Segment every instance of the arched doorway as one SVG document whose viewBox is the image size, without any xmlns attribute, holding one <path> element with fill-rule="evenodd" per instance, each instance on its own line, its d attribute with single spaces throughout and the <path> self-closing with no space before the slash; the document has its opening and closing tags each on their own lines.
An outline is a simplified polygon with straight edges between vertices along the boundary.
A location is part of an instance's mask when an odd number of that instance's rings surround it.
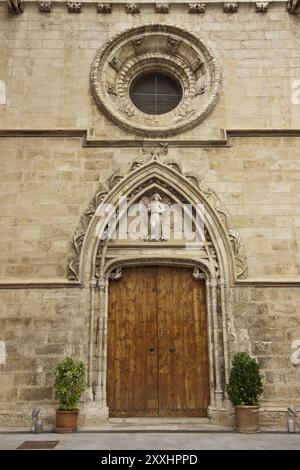
<svg viewBox="0 0 300 470">
<path fill-rule="evenodd" d="M 110 294 L 110 284 L 122 278 L 122 270 L 130 267 L 161 266 L 173 266 L 190 269 L 195 279 L 205 284 L 206 299 L 209 382 L 210 395 L 209 400 L 208 415 L 217 420 L 227 411 L 224 407 L 224 394 L 226 381 L 228 377 L 228 326 L 227 293 L 236 279 L 245 275 L 247 267 L 238 236 L 228 225 L 227 213 L 214 191 L 207 188 L 193 175 L 183 175 L 179 163 L 153 153 L 149 157 L 132 162 L 126 174 L 114 174 L 105 185 L 102 185 L 91 204 L 82 217 L 73 238 L 73 254 L 68 263 L 70 280 L 78 280 L 86 286 L 90 284 L 90 309 L 88 367 L 88 388 L 90 400 L 94 402 L 91 410 L 96 410 L 97 416 L 109 417 L 109 411 L 107 398 L 108 334 Z M 190 218 L 196 233 L 201 233 L 202 243 L 191 246 L 184 238 L 178 243 L 173 240 L 165 241 L 162 235 L 136 240 L 111 240 L 103 237 L 107 232 L 108 221 L 116 216 L 119 221 L 135 205 L 146 202 L 174 204 L 180 208 L 189 205 L 192 209 Z M 199 226 L 195 214 L 199 204 L 204 210 L 203 226 Z M 122 196 L 126 196 L 128 204 L 125 209 L 119 202 Z"/>
<path fill-rule="evenodd" d="M 192 270 L 188 268 L 169 266 L 138 266 L 122 269 L 122 278 L 109 284 L 107 366 L 107 401 L 110 417 L 206 417 L 210 398 L 208 354 L 208 343 L 205 282 L 196 280 L 192 275 Z"/>
</svg>

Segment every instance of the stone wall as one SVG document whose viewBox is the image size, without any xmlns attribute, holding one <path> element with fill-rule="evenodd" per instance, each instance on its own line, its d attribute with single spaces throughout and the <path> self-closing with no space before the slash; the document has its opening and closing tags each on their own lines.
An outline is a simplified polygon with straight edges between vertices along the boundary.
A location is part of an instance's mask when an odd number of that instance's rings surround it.
<svg viewBox="0 0 300 470">
<path fill-rule="evenodd" d="M 0 244 L 1 254 L 0 277 L 4 279 L 65 278 L 69 242 L 83 212 L 87 208 L 101 181 L 106 181 L 114 171 L 126 168 L 129 162 L 138 157 L 148 149 L 126 148 L 83 148 L 80 138 L 10 138 L 0 138 L 1 172 L 0 176 L 3 192 L 1 196 L 1 226 L 2 238 Z M 216 192 L 231 215 L 230 222 L 232 227 L 239 230 L 246 250 L 250 278 L 263 278 L 298 277 L 300 270 L 300 209 L 299 205 L 300 191 L 300 151 L 297 137 L 258 138 L 246 138 L 233 138 L 231 148 L 170 148 L 169 155 L 181 161 L 184 171 L 193 173 Z"/>
<path fill-rule="evenodd" d="M 1 128 L 39 128 L 90 127 L 95 129 L 95 133 L 104 138 L 127 138 L 128 134 L 112 124 L 99 113 L 92 99 L 89 86 L 89 75 L 92 62 L 97 50 L 116 33 L 144 23 L 163 22 L 182 26 L 196 33 L 212 47 L 222 69 L 223 87 L 219 102 L 212 115 L 197 128 L 184 134 L 184 138 L 193 137 L 219 136 L 220 128 L 291 128 L 299 126 L 300 106 L 291 106 L 292 79 L 299 79 L 300 73 L 299 51 L 300 47 L 299 30 L 299 16 L 290 14 L 286 11 L 285 2 L 270 3 L 268 13 L 256 13 L 254 2 L 240 4 L 238 12 L 230 14 L 223 13 L 223 3 L 208 3 L 205 14 L 188 14 L 188 3 L 180 4 L 172 3 L 168 14 L 155 13 L 154 3 L 141 5 L 140 15 L 125 13 L 125 4 L 113 4 L 112 14 L 97 14 L 95 3 L 83 5 L 81 14 L 68 13 L 65 2 L 54 2 L 51 13 L 39 13 L 37 3 L 27 3 L 23 14 L 17 16 L 9 15 L 3 0 L 0 4 L 0 46 L 2 58 L 0 66 L 0 79 L 6 81 L 8 98 L 7 106 L 0 108 Z"/>
<path fill-rule="evenodd" d="M 103 117 L 92 99 L 89 83 L 90 68 L 96 52 L 112 35 L 129 27 L 151 22 L 178 24 L 200 35 L 213 49 L 221 67 L 223 79 L 221 96 L 210 116 L 198 127 L 169 139 L 169 155 L 181 162 L 184 170 L 197 176 L 217 193 L 230 215 L 230 226 L 239 231 L 247 257 L 248 278 L 229 288 L 227 300 L 229 353 L 245 350 L 257 357 L 262 366 L 265 379 L 262 419 L 263 425 L 284 426 L 286 417 L 285 408 L 292 402 L 299 404 L 300 369 L 291 365 L 291 342 L 300 338 L 299 286 L 300 282 L 300 138 L 299 133 L 300 107 L 291 102 L 292 81 L 300 78 L 300 58 L 299 15 L 289 15 L 283 2 L 270 3 L 268 13 L 257 13 L 253 2 L 241 3 L 237 13 L 225 14 L 221 3 L 208 3 L 205 14 L 188 14 L 188 3 L 172 3 L 168 14 L 155 13 L 154 4 L 142 4 L 140 14 L 126 14 L 124 4 L 113 4 L 112 14 L 97 14 L 95 3 L 84 4 L 80 14 L 69 14 L 63 2 L 54 2 L 51 13 L 40 13 L 35 2 L 26 2 L 24 14 L 16 16 L 8 14 L 6 3 L 0 1 L 0 79 L 6 83 L 7 95 L 6 104 L 0 105 L 0 227 L 0 338 L 7 343 L 7 363 L 0 366 L 0 426 L 29 426 L 32 406 L 41 406 L 47 425 L 52 425 L 56 403 L 53 396 L 53 372 L 56 362 L 68 354 L 88 361 L 90 298 L 89 286 L 70 286 L 66 278 L 68 253 L 73 232 L 99 185 L 134 159 L 152 150 L 148 141 L 141 142 Z M 283 129 L 266 134 L 254 131 L 221 142 L 221 129 L 273 129 Z M 90 142 L 98 138 L 93 148 L 85 145 L 80 137 L 66 135 L 71 130 L 89 129 Z M 18 129 L 46 129 L 44 135 L 17 133 Z M 122 139 L 118 147 L 110 147 L 110 140 Z M 82 403 L 82 422 L 89 422 Z M 213 139 L 206 145 L 203 139 Z"/>
</svg>

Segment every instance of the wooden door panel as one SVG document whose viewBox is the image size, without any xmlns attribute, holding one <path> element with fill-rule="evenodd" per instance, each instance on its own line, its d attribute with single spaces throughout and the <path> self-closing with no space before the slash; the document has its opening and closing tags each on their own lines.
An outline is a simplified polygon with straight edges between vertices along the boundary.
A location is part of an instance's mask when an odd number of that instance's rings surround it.
<svg viewBox="0 0 300 470">
<path fill-rule="evenodd" d="M 108 354 L 107 393 L 110 416 L 205 416 L 209 400 L 207 326 L 205 296 L 205 283 L 193 279 L 191 269 L 168 267 L 139 267 L 124 269 L 122 278 L 118 281 L 111 281 L 109 289 Z"/>
<path fill-rule="evenodd" d="M 157 369 L 157 337 L 156 268 L 131 268 L 123 270 L 123 275 L 120 281 L 111 282 L 109 289 L 108 353 L 107 393 L 110 416 L 158 416 Z"/>
<path fill-rule="evenodd" d="M 190 269 L 165 267 L 159 269 L 157 278 L 158 288 L 158 345 L 159 351 L 158 362 L 159 416 L 206 416 L 209 399 L 209 387 L 207 353 L 207 332 L 206 321 L 205 288 L 204 283 L 194 280 Z"/>
</svg>

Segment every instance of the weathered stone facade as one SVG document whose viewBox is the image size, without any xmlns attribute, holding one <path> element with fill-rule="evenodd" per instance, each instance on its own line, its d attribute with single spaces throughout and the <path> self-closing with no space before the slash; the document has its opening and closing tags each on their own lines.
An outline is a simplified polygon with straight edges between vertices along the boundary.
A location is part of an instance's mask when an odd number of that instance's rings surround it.
<svg viewBox="0 0 300 470">
<path fill-rule="evenodd" d="M 230 239 L 230 229 L 239 233 L 241 248 L 247 259 L 247 268 L 240 277 L 236 266 L 224 273 L 224 299 L 219 292 L 216 299 L 221 303 L 217 328 L 222 338 L 220 352 L 221 386 L 216 392 L 223 393 L 225 380 L 224 365 L 236 351 L 246 350 L 258 359 L 263 368 L 265 387 L 260 421 L 265 425 L 285 426 L 287 404 L 300 405 L 300 368 L 291 364 L 292 342 L 300 338 L 300 105 L 292 101 L 293 82 L 300 79 L 300 59 L 299 16 L 296 5 L 288 10 L 285 2 L 257 2 L 188 4 L 184 2 L 156 3 L 122 3 L 34 2 L 8 2 L 0 1 L 0 78 L 6 85 L 6 98 L 0 106 L 1 221 L 0 262 L 0 340 L 5 341 L 7 354 L 6 364 L 0 365 L 0 422 L 2 426 L 29 426 L 32 406 L 38 404 L 49 426 L 54 420 L 53 372 L 56 362 L 67 354 L 82 358 L 87 365 L 89 386 L 82 404 L 82 424 L 97 424 L 105 418 L 105 405 L 93 387 L 99 370 L 96 337 L 97 319 L 101 317 L 101 283 L 96 279 L 87 247 L 80 251 L 74 277 L 70 276 L 68 261 L 77 252 L 72 241 L 82 217 L 87 217 L 92 202 L 103 186 L 105 194 L 122 181 L 116 180 L 109 189 L 105 185 L 115 173 L 127 176 L 130 165 L 156 152 L 180 163 L 182 170 L 179 179 L 191 174 L 202 183 L 194 194 L 209 199 L 210 189 L 220 202 L 219 219 L 225 210 L 228 230 L 224 230 L 224 247 L 228 241 L 228 263 L 234 265 L 235 248 Z M 206 119 L 182 133 L 175 131 L 163 139 L 135 134 L 115 124 L 97 108 L 90 85 L 90 72 L 97 51 L 116 34 L 127 29 L 150 23 L 177 25 L 199 36 L 212 50 L 222 74 L 222 83 L 217 102 Z M 213 422 L 230 423 L 231 412 L 227 402 L 219 395 L 211 413 Z M 90 219 L 84 218 L 86 247 L 91 236 Z"/>
</svg>

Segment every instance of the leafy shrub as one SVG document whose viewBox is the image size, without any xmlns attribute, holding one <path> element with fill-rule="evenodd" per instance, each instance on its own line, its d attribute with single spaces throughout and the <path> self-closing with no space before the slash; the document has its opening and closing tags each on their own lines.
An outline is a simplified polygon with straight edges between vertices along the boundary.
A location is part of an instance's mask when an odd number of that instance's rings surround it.
<svg viewBox="0 0 300 470">
<path fill-rule="evenodd" d="M 262 376 L 260 373 L 260 368 L 255 359 L 251 358 L 246 352 L 235 353 L 229 377 L 229 382 L 226 388 L 228 396 L 234 406 L 254 406 L 258 404 L 259 398 L 263 391 Z"/>
<path fill-rule="evenodd" d="M 76 406 L 79 401 L 82 394 L 85 389 L 85 368 L 82 361 L 74 361 L 71 357 L 67 357 L 56 365 L 54 388 L 56 396 L 59 401 L 59 410 L 64 411 L 72 411 L 76 409 Z"/>
</svg>

